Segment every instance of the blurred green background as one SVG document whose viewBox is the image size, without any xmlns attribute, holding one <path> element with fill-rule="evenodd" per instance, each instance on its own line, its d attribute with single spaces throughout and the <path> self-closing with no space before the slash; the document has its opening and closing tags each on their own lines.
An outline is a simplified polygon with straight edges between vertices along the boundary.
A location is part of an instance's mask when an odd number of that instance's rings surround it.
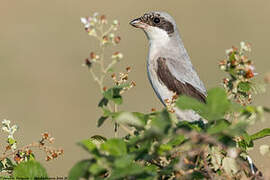
<svg viewBox="0 0 270 180">
<path fill-rule="evenodd" d="M 270 0 L 181 0 L 173 1 L 151 0 L 144 1 L 118 0 L 111 1 L 91 0 L 0 0 L 0 20 L 1 24 L 0 33 L 0 119 L 8 118 L 21 127 L 16 135 L 21 145 L 40 139 L 40 132 L 49 131 L 56 139 L 55 147 L 63 147 L 65 151 L 64 155 L 58 159 L 48 163 L 44 162 L 51 176 L 65 176 L 74 163 L 79 160 L 88 157 L 86 153 L 74 143 L 96 134 L 104 134 L 108 137 L 113 135 L 112 125 L 109 121 L 103 128 L 96 128 L 96 122 L 101 113 L 96 104 L 101 98 L 98 88 L 91 78 L 89 73 L 81 65 L 92 49 L 96 49 L 97 42 L 86 34 L 80 21 L 80 17 L 91 15 L 95 12 L 107 15 L 109 20 L 117 19 L 121 22 L 120 31 L 122 42 L 118 48 L 124 55 L 124 60 L 117 69 L 122 71 L 125 66 L 131 66 L 133 70 L 130 74 L 130 78 L 136 81 L 137 86 L 125 95 L 125 110 L 148 112 L 154 107 L 160 109 L 161 105 L 150 86 L 146 73 L 147 40 L 142 32 L 133 28 L 128 24 L 130 20 L 152 10 L 160 10 L 169 12 L 176 20 L 184 42 L 194 65 L 207 88 L 218 86 L 225 74 L 218 69 L 218 62 L 225 57 L 225 50 L 243 40 L 250 42 L 253 46 L 252 58 L 255 62 L 256 69 L 259 74 L 258 79 L 263 79 L 264 73 L 270 72 L 269 50 L 270 34 Z M 260 144 L 270 144 L 270 137 L 256 143 L 256 147 L 251 154 L 257 166 L 265 171 L 270 169 L 270 157 L 264 157 L 259 154 L 258 148 Z M 254 104 L 270 105 L 269 99 L 270 91 L 257 96 Z M 266 122 L 258 123 L 251 128 L 249 132 L 254 132 L 261 128 L 270 126 L 270 117 L 266 115 Z M 2 133 L 1 138 L 1 148 L 6 137 Z M 38 153 L 38 159 L 45 159 L 44 154 Z"/>
</svg>

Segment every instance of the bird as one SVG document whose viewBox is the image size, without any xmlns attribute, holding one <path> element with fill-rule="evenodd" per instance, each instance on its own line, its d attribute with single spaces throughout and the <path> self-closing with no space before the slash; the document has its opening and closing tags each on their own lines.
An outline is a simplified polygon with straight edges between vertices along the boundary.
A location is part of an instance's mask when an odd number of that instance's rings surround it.
<svg viewBox="0 0 270 180">
<path fill-rule="evenodd" d="M 200 79 L 190 60 L 190 58 L 185 48 L 177 27 L 176 23 L 172 16 L 165 12 L 154 11 L 146 13 L 142 16 L 129 22 L 132 26 L 143 30 L 149 42 L 149 50 L 147 60 L 147 74 L 151 85 L 162 104 L 166 106 L 166 102 L 177 96 L 185 95 L 194 98 L 203 103 L 206 103 L 207 92 L 203 83 Z M 202 119 L 199 114 L 198 114 L 192 110 L 184 110 L 174 107 L 173 109 L 178 119 L 182 121 L 184 120 L 191 122 L 197 121 Z"/>
</svg>

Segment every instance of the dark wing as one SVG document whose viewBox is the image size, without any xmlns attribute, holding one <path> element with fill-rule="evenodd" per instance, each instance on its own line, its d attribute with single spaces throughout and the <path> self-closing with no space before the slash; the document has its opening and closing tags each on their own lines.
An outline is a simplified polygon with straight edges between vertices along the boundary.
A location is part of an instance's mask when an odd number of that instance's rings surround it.
<svg viewBox="0 0 270 180">
<path fill-rule="evenodd" d="M 177 79 L 176 78 L 171 72 L 168 67 L 166 63 L 166 58 L 163 58 L 161 57 L 157 59 L 158 68 L 157 70 L 157 74 L 160 81 L 168 87 L 168 89 L 174 92 L 178 95 L 186 95 L 195 98 L 200 101 L 205 103 L 206 101 L 206 96 L 196 88 L 194 86 L 187 82 L 182 82 Z M 178 70 L 181 71 L 181 69 Z"/>
</svg>

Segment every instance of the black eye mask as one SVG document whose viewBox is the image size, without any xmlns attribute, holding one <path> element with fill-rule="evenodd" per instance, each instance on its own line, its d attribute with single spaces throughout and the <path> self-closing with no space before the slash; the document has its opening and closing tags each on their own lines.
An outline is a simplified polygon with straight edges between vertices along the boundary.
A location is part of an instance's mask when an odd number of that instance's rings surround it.
<svg viewBox="0 0 270 180">
<path fill-rule="evenodd" d="M 168 35 L 172 35 L 170 34 L 174 33 L 174 28 L 173 24 L 165 19 L 165 18 L 160 16 L 160 14 L 145 14 L 139 19 L 143 22 L 151 26 L 160 28 L 161 29 L 165 30 L 168 34 Z"/>
</svg>

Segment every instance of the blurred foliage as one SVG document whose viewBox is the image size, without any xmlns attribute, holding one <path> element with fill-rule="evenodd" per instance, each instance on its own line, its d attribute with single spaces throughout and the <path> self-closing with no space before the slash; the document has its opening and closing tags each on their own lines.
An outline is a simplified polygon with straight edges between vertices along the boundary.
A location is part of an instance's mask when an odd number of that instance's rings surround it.
<svg viewBox="0 0 270 180">
<path fill-rule="evenodd" d="M 251 80 L 255 74 L 249 71 L 253 62 L 246 57 L 243 53 L 249 50 L 250 46 L 245 43 L 241 43 L 241 48 L 239 52 L 237 48 L 227 51 L 227 59 L 220 64 L 222 70 L 228 73 L 230 83 L 225 84 L 225 90 L 221 88 L 214 88 L 209 90 L 206 102 L 205 104 L 187 96 L 180 96 L 175 103 L 178 108 L 183 109 L 191 109 L 198 113 L 203 119 L 195 122 L 178 121 L 173 113 L 166 109 L 149 113 L 119 111 L 116 107 L 123 103 L 122 93 L 130 83 L 115 83 L 111 88 L 105 88 L 101 91 L 103 96 L 98 105 L 102 110 L 103 113 L 98 121 L 98 127 L 102 126 L 107 120 L 111 120 L 115 124 L 114 131 L 117 132 L 119 127 L 126 131 L 126 135 L 118 138 L 118 134 L 113 138 L 108 139 L 100 135 L 93 136 L 78 143 L 81 147 L 89 153 L 89 158 L 81 161 L 74 165 L 69 174 L 69 179 L 74 180 L 82 178 L 87 179 L 106 179 L 110 180 L 127 179 L 145 180 L 160 179 L 240 179 L 244 178 L 255 179 L 263 179 L 262 175 L 253 163 L 252 160 L 248 154 L 248 150 L 254 146 L 254 141 L 270 135 L 270 129 L 264 129 L 254 134 L 247 134 L 247 128 L 263 116 L 263 114 L 268 108 L 250 105 L 252 94 Z M 96 18 L 95 22 L 90 28 L 90 32 L 95 28 L 95 24 L 101 24 L 105 16 L 100 17 L 96 14 L 92 17 L 83 19 L 82 22 L 86 26 Z M 269 151 L 269 146 L 266 145 L 260 149 L 266 155 Z M 88 66 L 91 70 L 93 67 Z"/>
<path fill-rule="evenodd" d="M 46 160 L 48 161 L 54 159 L 63 154 L 63 150 L 55 148 L 47 144 L 52 144 L 55 139 L 47 132 L 42 134 L 42 138 L 38 141 L 18 148 L 17 145 L 18 143 L 13 134 L 19 129 L 17 125 L 11 125 L 10 120 L 4 119 L 2 122 L 2 131 L 8 133 L 7 142 L 6 140 L 7 144 L 4 149 L 2 156 L 0 156 L 0 178 L 7 179 L 20 179 L 24 178 L 28 179 L 43 178 L 47 178 L 48 176 L 45 168 L 38 162 L 37 162 L 34 154 L 32 149 L 36 148 L 46 153 Z"/>
</svg>

